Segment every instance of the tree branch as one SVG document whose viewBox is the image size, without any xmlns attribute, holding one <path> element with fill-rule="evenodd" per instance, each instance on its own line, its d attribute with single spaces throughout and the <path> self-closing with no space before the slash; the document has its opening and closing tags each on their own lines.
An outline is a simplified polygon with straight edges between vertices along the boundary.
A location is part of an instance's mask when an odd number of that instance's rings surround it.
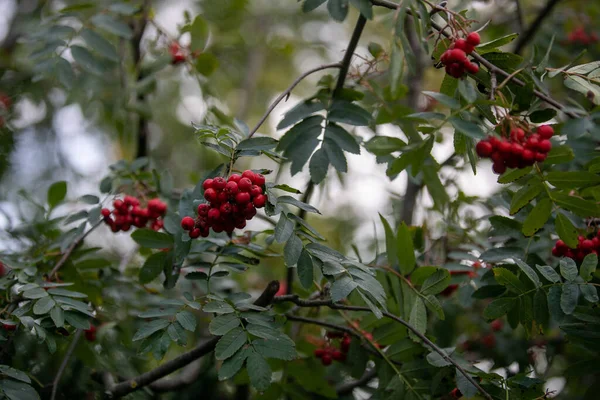
<svg viewBox="0 0 600 400">
<path fill-rule="evenodd" d="M 75 348 L 79 341 L 83 332 L 83 329 L 78 329 L 72 340 L 68 349 L 59 368 L 54 380 L 52 384 L 51 400 L 55 400 L 59 383 L 65 370 L 68 363 L 75 349 Z"/>
<path fill-rule="evenodd" d="M 366 385 L 368 383 L 377 376 L 377 372 L 375 368 L 370 369 L 372 370 L 367 370 L 360 379 L 344 383 L 339 384 L 336 388 L 336 392 L 338 396 L 346 395 L 351 393 L 355 388 Z"/>
<path fill-rule="evenodd" d="M 117 384 L 111 384 L 105 379 L 108 384 L 106 387 L 106 394 L 112 398 L 120 397 L 135 391 L 150 384 L 191 363 L 197 359 L 213 351 L 217 343 L 220 339 L 220 336 L 216 336 L 201 343 L 193 349 L 169 361 L 150 371 Z M 279 281 L 271 281 L 268 285 L 259 298 L 253 304 L 263 307 L 270 305 L 279 289 Z"/>
<path fill-rule="evenodd" d="M 152 391 L 160 393 L 163 392 L 175 391 L 191 384 L 198 378 L 202 368 L 201 360 L 195 360 L 195 361 L 187 365 L 183 370 L 176 378 L 170 379 L 166 377 L 160 379 L 150 384 L 149 386 Z"/>
<path fill-rule="evenodd" d="M 137 81 L 138 83 L 146 77 L 142 70 L 141 67 L 142 52 L 141 45 L 142 38 L 148 21 L 151 4 L 151 0 L 145 0 L 142 7 L 142 18 L 137 26 L 131 39 L 131 44 L 133 51 L 133 62 L 138 72 Z M 140 114 L 138 117 L 138 138 L 137 143 L 136 158 L 144 157 L 147 156 L 148 144 L 149 128 L 147 119 Z M 137 97 L 137 101 L 141 103 L 145 102 L 145 95 L 141 92 Z"/>
<path fill-rule="evenodd" d="M 57 274 L 58 270 L 64 265 L 75 249 L 82 241 L 104 221 L 102 219 L 97 222 L 91 226 L 89 230 L 83 234 L 70 245 L 63 254 L 63 255 L 52 270 L 49 275 L 48 275 L 50 279 Z"/>
<path fill-rule="evenodd" d="M 554 7 L 558 4 L 560 0 L 549 0 L 546 4 L 540 11 L 536 18 L 526 31 L 521 35 L 519 36 L 515 45 L 514 54 L 520 54 L 524 48 L 534 37 L 536 33 L 540 27 L 544 19 L 549 16 Z M 518 10 L 520 7 L 518 4 Z"/>
<path fill-rule="evenodd" d="M 434 351 L 440 355 L 444 360 L 450 363 L 472 384 L 479 390 L 481 394 L 489 400 L 493 400 L 490 394 L 485 391 L 460 365 L 449 356 L 445 352 L 409 323 L 405 321 L 401 318 L 393 314 L 385 311 L 381 313 L 387 318 L 391 319 L 404 326 Z M 300 298 L 296 295 L 286 295 L 282 296 L 276 296 L 273 303 L 291 302 L 301 307 L 310 307 L 325 306 L 332 309 L 340 310 L 366 312 L 373 312 L 368 307 L 344 305 L 332 302 L 331 300 L 305 300 Z"/>
<path fill-rule="evenodd" d="M 279 95 L 273 103 L 272 103 L 256 125 L 249 133 L 249 137 L 252 137 L 258 130 L 266 120 L 270 114 L 274 109 L 284 98 L 288 97 L 293 89 L 304 79 L 308 76 L 316 72 L 327 69 L 332 68 L 340 68 L 342 67 L 340 63 L 333 63 L 320 66 L 312 69 L 306 72 L 301 75 L 283 92 Z"/>
<path fill-rule="evenodd" d="M 509 77 L 512 82 L 522 87 L 527 86 L 524 82 L 515 77 L 511 77 L 511 74 L 496 66 L 474 51 L 470 54 L 474 59 L 487 68 L 490 73 L 494 73 L 505 78 Z M 563 112 L 571 118 L 577 118 L 576 114 L 570 111 L 565 110 L 565 106 L 548 96 L 538 90 L 534 90 L 533 94 L 556 109 Z M 379 6 L 390 9 L 396 9 L 400 7 L 400 5 L 388 0 L 371 0 L 372 4 L 376 6 Z M 451 34 L 447 33 L 441 26 L 433 21 L 430 21 L 432 27 L 446 37 L 451 39 Z M 408 15 L 413 15 L 412 10 L 407 10 Z M 420 18 L 422 16 L 418 15 L 416 16 Z"/>
</svg>

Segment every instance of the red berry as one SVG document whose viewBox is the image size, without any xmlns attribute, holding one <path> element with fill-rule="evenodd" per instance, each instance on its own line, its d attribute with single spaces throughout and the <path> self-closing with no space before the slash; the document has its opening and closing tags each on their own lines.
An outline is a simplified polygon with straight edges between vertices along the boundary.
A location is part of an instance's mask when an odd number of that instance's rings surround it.
<svg viewBox="0 0 600 400">
<path fill-rule="evenodd" d="M 221 214 L 218 208 L 211 208 L 208 213 L 208 219 L 212 221 L 216 221 L 220 219 Z"/>
<path fill-rule="evenodd" d="M 494 162 L 493 165 L 493 172 L 499 175 L 503 174 L 506 171 L 507 167 L 503 162 Z"/>
<path fill-rule="evenodd" d="M 204 193 L 204 198 L 211 203 L 216 201 L 217 199 L 217 192 L 212 188 L 208 188 L 210 189 L 206 189 Z"/>
<path fill-rule="evenodd" d="M 450 396 L 455 399 L 460 399 L 462 396 L 462 394 L 458 388 L 455 388 L 451 391 Z"/>
<path fill-rule="evenodd" d="M 340 349 L 345 353 L 347 353 L 349 350 L 351 342 L 351 338 L 349 336 L 345 336 L 342 340 L 341 344 L 340 345 Z"/>
<path fill-rule="evenodd" d="M 245 170 L 242 174 L 242 178 L 247 178 L 251 180 L 249 181 L 254 181 L 255 177 L 255 173 L 251 170 Z"/>
<path fill-rule="evenodd" d="M 255 197 L 262 194 L 263 192 L 262 188 L 260 186 L 256 185 L 252 185 L 251 190 L 250 188 L 250 193 L 252 197 Z"/>
<path fill-rule="evenodd" d="M 109 209 L 105 208 L 104 207 L 101 211 L 102 216 L 107 217 L 109 217 L 111 213 Z"/>
<path fill-rule="evenodd" d="M 236 223 L 235 227 L 238 229 L 242 229 L 246 227 L 246 221 L 244 220 L 239 220 L 241 221 L 236 221 Z"/>
<path fill-rule="evenodd" d="M 203 183 L 203 189 L 206 190 L 210 188 L 213 188 L 213 179 L 206 179 Z"/>
<path fill-rule="evenodd" d="M 252 186 L 252 182 L 250 179 L 243 177 L 238 183 L 238 187 L 241 192 L 246 192 L 250 191 Z"/>
<path fill-rule="evenodd" d="M 497 332 L 498 331 L 502 330 L 503 326 L 503 322 L 501 319 L 497 319 L 493 321 L 492 321 L 490 325 L 490 327 L 492 330 Z"/>
<path fill-rule="evenodd" d="M 457 284 L 451 284 L 447 287 L 441 292 L 440 293 L 442 296 L 447 297 L 451 296 L 458 288 L 460 286 Z"/>
<path fill-rule="evenodd" d="M 231 213 L 232 211 L 232 207 L 230 203 L 227 202 L 222 204 L 221 205 L 219 209 L 219 210 L 222 215 L 227 215 Z"/>
<path fill-rule="evenodd" d="M 17 328 L 17 324 L 9 323 L 2 323 L 3 328 L 7 331 L 15 331 Z"/>
<path fill-rule="evenodd" d="M 524 149 L 522 153 L 522 159 L 527 163 L 533 163 L 535 160 L 535 153 L 532 151 L 528 149 Z"/>
<path fill-rule="evenodd" d="M 537 137 L 534 137 L 533 135 L 529 137 L 525 145 L 525 147 L 533 151 L 535 151 L 538 149 L 539 141 Z"/>
<path fill-rule="evenodd" d="M 328 366 L 332 364 L 332 359 L 331 355 L 327 354 L 324 354 L 321 359 L 323 365 Z"/>
<path fill-rule="evenodd" d="M 549 139 L 554 135 L 554 131 L 551 125 L 542 125 L 537 128 L 537 132 L 540 136 L 541 138 L 545 139 Z"/>
<path fill-rule="evenodd" d="M 510 153 L 512 149 L 511 143 L 505 140 L 502 140 L 498 145 L 498 150 L 502 153 Z"/>
<path fill-rule="evenodd" d="M 235 196 L 238 192 L 239 190 L 238 185 L 237 183 L 233 181 L 228 181 L 224 190 L 227 194 L 231 196 Z"/>
<path fill-rule="evenodd" d="M 466 52 L 460 49 L 454 48 L 456 49 L 449 50 L 448 59 L 451 63 L 454 62 L 462 63 L 463 61 L 467 59 Z"/>
<path fill-rule="evenodd" d="M 445 70 L 447 74 L 457 79 L 461 78 L 462 77 L 464 73 L 464 69 L 462 65 L 457 63 L 453 63 L 446 65 L 446 66 Z"/>
<path fill-rule="evenodd" d="M 241 192 L 237 194 L 235 198 L 237 203 L 241 205 L 245 204 L 249 202 L 250 202 L 251 197 L 249 193 L 247 192 Z"/>
<path fill-rule="evenodd" d="M 91 325 L 89 329 L 84 330 L 84 335 L 86 339 L 87 340 L 91 342 L 95 341 L 96 339 L 96 332 L 97 328 L 93 325 Z"/>
<path fill-rule="evenodd" d="M 267 201 L 267 196 L 262 194 L 257 196 L 253 199 L 253 203 L 256 208 L 260 208 L 264 207 Z"/>
<path fill-rule="evenodd" d="M 585 251 L 590 251 L 594 248 L 594 244 L 592 240 L 587 239 L 583 241 L 582 241 L 580 245 L 581 249 Z"/>
<path fill-rule="evenodd" d="M 121 200 L 119 199 L 117 199 L 113 201 L 113 207 L 120 210 L 124 208 L 124 206 L 126 207 L 125 203 Z"/>
<path fill-rule="evenodd" d="M 538 145 L 538 147 L 539 151 L 543 153 L 547 153 L 551 150 L 552 146 L 552 144 L 549 140 L 545 139 L 541 141 L 540 141 Z"/>
<path fill-rule="evenodd" d="M 210 207 L 208 204 L 204 203 L 203 204 L 199 204 L 197 210 L 198 215 L 202 216 L 206 216 L 207 215 L 210 208 Z"/>
<path fill-rule="evenodd" d="M 465 39 L 459 38 L 454 43 L 454 48 L 462 50 L 466 52 L 467 48 L 467 42 Z"/>
<path fill-rule="evenodd" d="M 520 157 L 522 154 L 524 149 L 522 148 L 524 147 L 517 143 L 512 143 L 511 146 L 511 151 L 515 156 Z"/>
<path fill-rule="evenodd" d="M 557 247 L 553 247 L 551 252 L 553 256 L 558 257 L 562 256 L 561 252 Z"/>
<path fill-rule="evenodd" d="M 468 73 L 473 74 L 477 74 L 479 70 L 479 65 L 475 63 L 471 62 L 465 64 L 465 68 Z"/>
<path fill-rule="evenodd" d="M 473 46 L 478 46 L 480 43 L 480 39 L 481 41 L 480 35 L 476 32 L 472 32 L 467 35 L 466 41 Z"/>
<path fill-rule="evenodd" d="M 261 174 L 256 173 L 255 175 L 254 173 L 254 179 L 252 179 L 252 180 L 254 184 L 262 187 L 265 183 L 265 177 Z"/>
<path fill-rule="evenodd" d="M 481 339 L 482 344 L 486 347 L 489 348 L 494 348 L 496 345 L 496 339 L 494 334 L 488 334 Z"/>
<path fill-rule="evenodd" d="M 244 215 L 247 220 L 249 220 L 253 218 L 256 214 L 257 213 L 256 209 L 252 203 L 247 203 L 245 207 L 244 208 Z"/>
<path fill-rule="evenodd" d="M 195 225 L 195 221 L 194 220 L 192 217 L 186 216 L 181 221 L 181 226 L 184 230 L 189 231 L 193 229 Z"/>
<path fill-rule="evenodd" d="M 536 153 L 536 161 L 539 162 L 543 162 L 547 158 L 547 154 L 545 153 Z"/>
<path fill-rule="evenodd" d="M 228 179 L 229 182 L 235 182 L 238 183 L 242 176 L 238 174 L 232 174 Z"/>
<path fill-rule="evenodd" d="M 227 202 L 229 198 L 229 195 L 225 192 L 219 192 L 217 198 L 217 203 L 221 204 L 222 203 Z"/>
<path fill-rule="evenodd" d="M 217 177 L 213 179 L 213 188 L 218 191 L 219 190 L 223 190 L 226 186 L 227 182 L 224 178 L 220 177 Z"/>
<path fill-rule="evenodd" d="M 343 337 L 343 333 L 342 332 L 334 331 L 327 331 L 326 333 L 326 337 L 332 339 L 341 338 Z"/>
<path fill-rule="evenodd" d="M 314 355 L 318 358 L 322 358 L 324 356 L 325 352 L 325 350 L 321 348 L 314 350 Z"/>
<path fill-rule="evenodd" d="M 483 140 L 479 142 L 478 142 L 476 146 L 476 151 L 478 155 L 478 156 L 483 158 L 488 157 L 492 154 L 493 150 L 493 146 L 492 145 L 489 141 Z"/>
<path fill-rule="evenodd" d="M 346 355 L 342 352 L 339 350 L 334 350 L 332 353 L 332 357 L 334 360 L 341 361 L 345 361 L 346 357 Z"/>
<path fill-rule="evenodd" d="M 194 239 L 198 238 L 201 234 L 201 230 L 199 228 L 195 228 L 189 232 L 189 237 L 193 239 Z"/>
</svg>

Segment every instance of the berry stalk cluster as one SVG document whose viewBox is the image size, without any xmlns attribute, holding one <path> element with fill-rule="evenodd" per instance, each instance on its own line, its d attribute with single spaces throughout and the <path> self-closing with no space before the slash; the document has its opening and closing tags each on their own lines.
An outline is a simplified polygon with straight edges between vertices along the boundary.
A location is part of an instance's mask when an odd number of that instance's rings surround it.
<svg viewBox="0 0 600 400">
<path fill-rule="evenodd" d="M 462 77 L 467 72 L 475 75 L 479 70 L 478 64 L 471 62 L 467 56 L 473 52 L 476 46 L 480 45 L 480 37 L 478 33 L 473 32 L 468 34 L 466 38 L 457 38 L 442 55 L 440 60 L 445 66 L 445 70 L 447 74 L 457 79 Z"/>
<path fill-rule="evenodd" d="M 330 366 L 334 360 L 342 362 L 346 360 L 346 357 L 349 350 L 351 341 L 352 339 L 348 333 L 344 333 L 333 331 L 329 331 L 325 334 L 328 340 L 326 344 L 321 347 L 314 350 L 315 357 L 319 358 L 324 366 Z M 339 348 L 334 347 L 332 340 L 341 339 L 339 342 Z"/>
<path fill-rule="evenodd" d="M 267 201 L 267 197 L 264 193 L 265 185 L 265 179 L 263 175 L 247 170 L 240 174 L 233 174 L 226 180 L 220 176 L 213 179 L 206 179 L 203 183 L 204 197 L 209 203 L 203 203 L 198 206 L 196 218 L 186 216 L 181 221 L 182 228 L 189 232 L 190 238 L 207 237 L 211 227 L 215 233 L 223 232 L 232 233 L 234 229 L 243 229 L 246 225 L 246 221 L 252 219 L 256 214 L 258 208 L 264 207 Z"/>
<path fill-rule="evenodd" d="M 600 253 L 600 231 L 591 238 L 591 239 L 581 235 L 578 238 L 578 243 L 576 249 L 571 249 L 563 240 L 558 240 L 552 250 L 552 254 L 556 257 L 568 257 L 573 259 L 577 263 L 581 263 L 586 255 L 593 253 L 597 255 Z"/>
<path fill-rule="evenodd" d="M 493 162 L 493 171 L 497 174 L 503 174 L 507 168 L 524 168 L 532 165 L 536 162 L 542 162 L 546 159 L 548 152 L 552 149 L 552 144 L 549 139 L 554 135 L 554 131 L 552 127 L 548 125 L 542 125 L 537 128 L 537 134 L 531 131 L 527 131 L 519 127 L 512 128 L 508 136 L 499 138 L 491 136 L 478 142 L 476 146 L 476 151 L 479 157 L 484 158 L 490 158 Z"/>
<path fill-rule="evenodd" d="M 113 232 L 128 231 L 133 226 L 139 228 L 145 228 L 149 223 L 149 228 L 156 231 L 160 230 L 164 224 L 162 217 L 166 214 L 167 209 L 167 205 L 158 198 L 151 199 L 147 203 L 147 207 L 142 207 L 139 199 L 132 196 L 126 196 L 122 199 L 117 199 L 113 201 L 113 212 L 107 208 L 103 208 L 101 211 L 105 223 L 110 226 Z"/>
</svg>

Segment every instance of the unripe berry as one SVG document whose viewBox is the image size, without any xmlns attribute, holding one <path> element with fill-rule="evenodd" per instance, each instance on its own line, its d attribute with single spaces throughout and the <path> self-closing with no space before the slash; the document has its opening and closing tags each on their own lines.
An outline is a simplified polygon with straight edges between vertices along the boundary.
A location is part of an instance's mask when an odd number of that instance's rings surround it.
<svg viewBox="0 0 600 400">
<path fill-rule="evenodd" d="M 537 132 L 540 136 L 541 138 L 545 139 L 549 139 L 554 135 L 554 131 L 552 127 L 549 125 L 542 125 L 537 128 Z"/>
<path fill-rule="evenodd" d="M 241 205 L 245 204 L 249 202 L 251 198 L 250 194 L 247 192 L 241 192 L 237 194 L 235 198 L 237 203 Z"/>
<path fill-rule="evenodd" d="M 201 234 L 201 230 L 199 228 L 195 228 L 189 232 L 189 237 L 193 239 L 199 238 Z"/>
<path fill-rule="evenodd" d="M 226 186 L 227 183 L 225 179 L 221 177 L 217 177 L 213 179 L 213 188 L 218 191 L 219 190 L 223 190 Z"/>
<path fill-rule="evenodd" d="M 476 146 L 476 151 L 479 157 L 488 157 L 492 154 L 493 150 L 493 146 L 492 145 L 489 141 L 483 140 L 479 142 L 478 142 Z"/>
<path fill-rule="evenodd" d="M 203 182 L 203 189 L 206 190 L 213 187 L 213 179 L 209 179 L 211 178 L 207 179 Z"/>
<path fill-rule="evenodd" d="M 193 229 L 195 224 L 194 218 L 187 216 L 181 220 L 181 226 L 184 230 L 189 231 Z"/>
<path fill-rule="evenodd" d="M 217 199 L 217 193 L 213 188 L 209 188 L 205 190 L 204 194 L 204 198 L 211 203 L 216 201 Z"/>
<path fill-rule="evenodd" d="M 249 178 L 243 177 L 238 183 L 238 185 L 239 191 L 244 192 L 249 192 L 252 186 L 252 182 Z"/>
<path fill-rule="evenodd" d="M 480 35 L 476 32 L 472 32 L 467 35 L 466 41 L 473 46 L 477 46 L 479 45 L 481 40 Z"/>
</svg>

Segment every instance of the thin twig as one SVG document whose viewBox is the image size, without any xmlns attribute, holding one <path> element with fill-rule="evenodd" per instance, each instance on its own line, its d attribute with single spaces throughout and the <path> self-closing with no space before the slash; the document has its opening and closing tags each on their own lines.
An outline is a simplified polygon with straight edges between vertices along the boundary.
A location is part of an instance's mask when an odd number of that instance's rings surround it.
<svg viewBox="0 0 600 400">
<path fill-rule="evenodd" d="M 520 0 L 513 0 L 515 1 L 516 9 L 517 21 L 519 32 L 520 35 L 524 32 L 525 28 L 521 3 Z"/>
<path fill-rule="evenodd" d="M 493 400 L 490 394 L 485 391 L 460 365 L 449 356 L 445 352 L 409 323 L 397 316 L 388 312 L 381 312 L 385 317 L 393 320 L 404 326 L 434 351 L 440 355 L 443 359 L 450 363 L 472 384 L 479 390 L 481 394 L 489 400 Z M 301 307 L 310 307 L 325 306 L 332 309 L 341 310 L 365 312 L 372 312 L 369 307 L 343 305 L 335 303 L 330 300 L 305 300 L 300 298 L 296 295 L 286 295 L 282 296 L 276 296 L 273 303 L 291 302 Z"/>
<path fill-rule="evenodd" d="M 256 125 L 249 133 L 249 137 L 253 136 L 263 124 L 270 114 L 279 103 L 290 94 L 293 89 L 304 79 L 308 76 L 316 72 L 327 69 L 334 68 L 340 68 L 342 67 L 340 63 L 333 63 L 320 66 L 312 69 L 304 73 L 297 78 L 284 92 L 279 95 L 276 99 L 269 107 L 258 123 Z"/>
<path fill-rule="evenodd" d="M 496 74 L 495 72 L 491 72 L 490 75 L 490 100 L 493 101 L 495 100 L 495 94 L 497 83 L 497 79 Z"/>
<path fill-rule="evenodd" d="M 83 329 L 78 329 L 74 336 L 66 353 L 56 375 L 54 380 L 52 384 L 51 400 L 55 400 L 59 383 L 65 370 L 68 363 L 75 349 L 75 348 L 79 341 L 83 332 Z"/>
<path fill-rule="evenodd" d="M 519 37 L 515 45 L 514 53 L 519 55 L 524 48 L 533 38 L 540 27 L 544 19 L 549 16 L 554 7 L 558 4 L 560 0 L 549 0 L 546 4 L 540 11 L 536 18 L 526 31 L 521 35 Z"/>
<path fill-rule="evenodd" d="M 474 59 L 487 68 L 490 73 L 494 72 L 494 73 L 505 78 L 510 76 L 511 74 L 496 66 L 474 51 L 470 54 Z M 537 90 L 533 90 L 534 95 L 564 113 L 571 118 L 577 118 L 576 114 L 570 111 L 566 111 L 564 106 L 552 98 Z M 400 7 L 400 5 L 391 1 L 385 0 L 371 0 L 373 5 L 391 9 L 396 9 Z M 451 34 L 445 32 L 441 26 L 433 21 L 431 21 L 431 27 L 438 31 L 444 36 L 451 39 Z M 513 76 L 512 76 L 511 81 L 517 85 L 523 87 L 527 84 Z M 408 15 L 413 15 L 412 10 L 407 10 Z"/>
<path fill-rule="evenodd" d="M 88 231 L 83 234 L 70 245 L 64 253 L 60 260 L 57 263 L 48 276 L 51 280 L 53 276 L 55 276 L 58 271 L 65 263 L 71 255 L 75 249 L 83 240 L 103 222 L 102 218 L 101 220 L 92 225 L 92 226 Z"/>
<path fill-rule="evenodd" d="M 336 392 L 338 396 L 346 395 L 352 393 L 353 390 L 358 387 L 363 386 L 369 383 L 373 379 L 377 376 L 377 372 L 375 368 L 365 371 L 363 375 L 360 379 L 340 384 L 336 388 Z"/>
<path fill-rule="evenodd" d="M 106 394 L 112 398 L 120 397 L 135 391 L 152 383 L 191 363 L 201 357 L 213 351 L 217 343 L 221 339 L 219 335 L 201 343 L 193 349 L 167 362 L 152 370 L 138 376 L 117 384 L 110 384 L 106 385 Z M 279 281 L 271 281 L 268 285 L 259 298 L 254 303 L 255 305 L 265 307 L 272 303 L 273 299 L 279 288 Z"/>
</svg>

